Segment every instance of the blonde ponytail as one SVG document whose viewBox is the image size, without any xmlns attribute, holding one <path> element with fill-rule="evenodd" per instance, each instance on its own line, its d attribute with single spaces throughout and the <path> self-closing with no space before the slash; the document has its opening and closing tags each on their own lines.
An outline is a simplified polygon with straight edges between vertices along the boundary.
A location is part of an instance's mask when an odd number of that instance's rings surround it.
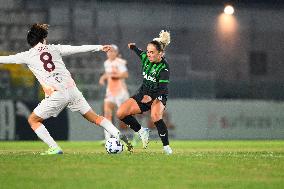
<svg viewBox="0 0 284 189">
<path fill-rule="evenodd" d="M 158 38 L 154 38 L 153 41 L 155 41 L 159 42 L 162 46 L 162 50 L 164 50 L 166 46 L 168 46 L 170 43 L 170 32 L 162 30 L 161 31 L 159 34 L 159 37 Z"/>
</svg>

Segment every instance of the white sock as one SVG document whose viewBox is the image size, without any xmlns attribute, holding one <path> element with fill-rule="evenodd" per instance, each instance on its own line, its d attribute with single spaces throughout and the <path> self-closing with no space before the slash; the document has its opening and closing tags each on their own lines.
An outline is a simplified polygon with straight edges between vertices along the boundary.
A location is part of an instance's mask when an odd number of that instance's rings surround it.
<svg viewBox="0 0 284 189">
<path fill-rule="evenodd" d="M 42 123 L 40 127 L 39 127 L 35 130 L 34 131 L 40 139 L 44 142 L 50 147 L 55 148 L 55 147 L 59 147 L 52 137 L 50 135 L 48 131 Z"/>
<path fill-rule="evenodd" d="M 106 141 L 111 137 L 110 133 L 106 130 L 104 128 L 105 141 Z"/>
<path fill-rule="evenodd" d="M 137 132 L 140 134 L 142 134 L 144 131 L 144 129 L 141 125 L 141 129 Z"/>
<path fill-rule="evenodd" d="M 114 137 L 119 139 L 119 136 L 120 132 L 110 121 L 105 118 L 101 121 L 100 126 L 102 126 L 110 135 L 114 136 Z"/>
</svg>

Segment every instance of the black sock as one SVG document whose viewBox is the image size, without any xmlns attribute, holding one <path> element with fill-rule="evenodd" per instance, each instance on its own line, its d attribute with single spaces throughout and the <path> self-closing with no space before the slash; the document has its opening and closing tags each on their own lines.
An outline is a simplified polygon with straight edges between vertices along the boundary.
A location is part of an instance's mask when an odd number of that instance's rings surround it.
<svg viewBox="0 0 284 189">
<path fill-rule="evenodd" d="M 160 119 L 160 120 L 154 123 L 156 125 L 158 132 L 159 135 L 163 144 L 163 146 L 169 145 L 168 135 L 168 131 L 166 126 L 163 120 L 164 119 Z"/>
<path fill-rule="evenodd" d="M 122 121 L 126 124 L 130 126 L 130 128 L 134 130 L 136 132 L 138 132 L 141 128 L 141 126 L 138 122 L 133 116 L 129 115 L 124 118 L 120 120 Z"/>
</svg>

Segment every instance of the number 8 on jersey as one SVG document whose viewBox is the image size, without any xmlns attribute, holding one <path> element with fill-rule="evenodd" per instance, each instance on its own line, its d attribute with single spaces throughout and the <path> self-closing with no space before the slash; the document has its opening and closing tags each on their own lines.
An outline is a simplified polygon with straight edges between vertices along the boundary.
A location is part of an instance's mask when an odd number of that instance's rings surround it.
<svg viewBox="0 0 284 189">
<path fill-rule="evenodd" d="M 55 69 L 55 64 L 53 63 L 51 54 L 47 52 L 43 52 L 40 56 L 40 60 L 43 62 L 43 66 L 46 71 L 51 72 Z"/>
</svg>

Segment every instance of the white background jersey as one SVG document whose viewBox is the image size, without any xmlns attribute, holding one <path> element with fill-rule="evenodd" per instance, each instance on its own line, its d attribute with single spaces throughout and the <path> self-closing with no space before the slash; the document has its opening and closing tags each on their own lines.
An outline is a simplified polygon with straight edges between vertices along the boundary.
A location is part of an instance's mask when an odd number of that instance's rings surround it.
<svg viewBox="0 0 284 189">
<path fill-rule="evenodd" d="M 114 60 L 110 61 L 111 60 L 106 60 L 104 63 L 105 73 L 109 74 L 116 73 L 120 73 L 127 72 L 126 61 L 126 60 L 119 58 L 115 58 Z M 107 88 L 107 93 L 109 93 L 112 95 L 117 95 L 123 92 L 127 91 L 126 85 L 124 79 L 114 79 L 110 77 L 109 79 L 108 77 Z"/>
<path fill-rule="evenodd" d="M 119 58 L 115 58 L 113 61 L 107 60 L 104 62 L 105 72 L 107 73 L 111 73 L 115 71 L 120 72 L 126 72 L 127 70 L 126 64 L 126 60 Z"/>
<path fill-rule="evenodd" d="M 27 51 L 13 55 L 7 56 L 0 56 L 0 63 L 7 63 L 26 64 L 41 84 L 43 89 L 51 87 L 57 90 L 63 90 L 68 87 L 75 86 L 74 80 L 72 78 L 70 73 L 67 69 L 61 57 L 64 56 L 82 52 L 94 51 L 98 51 L 102 49 L 102 45 L 84 45 L 80 46 L 60 45 L 45 45 L 39 42 L 36 46 Z"/>
</svg>

